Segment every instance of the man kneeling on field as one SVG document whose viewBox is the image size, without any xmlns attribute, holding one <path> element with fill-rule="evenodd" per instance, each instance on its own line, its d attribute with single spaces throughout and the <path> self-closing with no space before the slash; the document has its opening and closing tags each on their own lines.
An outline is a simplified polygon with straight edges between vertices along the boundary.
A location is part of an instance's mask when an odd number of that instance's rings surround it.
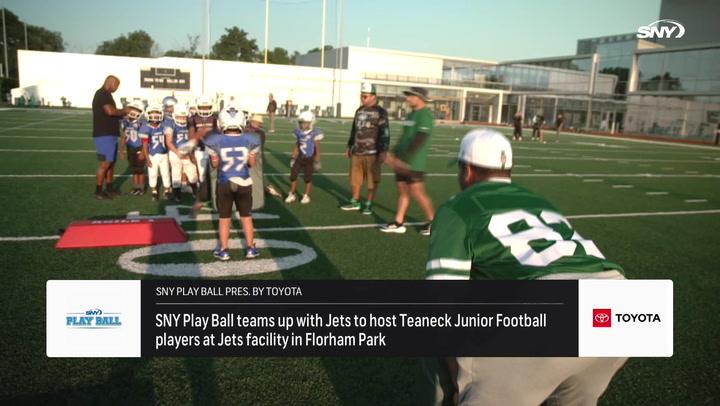
<svg viewBox="0 0 720 406">
<path fill-rule="evenodd" d="M 458 160 L 458 179 L 462 191 L 439 208 L 433 222 L 428 261 L 426 265 L 426 278 L 434 280 L 463 280 L 594 279 L 624 279 L 622 267 L 606 259 L 592 240 L 582 238 L 559 211 L 544 198 L 510 181 L 514 155 L 510 143 L 501 133 L 487 129 L 470 131 L 461 142 Z M 547 357 L 527 358 L 482 358 L 459 357 L 448 359 L 444 369 L 450 373 L 452 385 L 442 391 L 446 399 L 456 396 L 461 404 L 536 406 L 548 398 L 548 404 L 573 405 L 594 405 L 626 358 L 551 358 Z M 444 364 L 435 360 L 428 360 L 428 370 Z M 434 380 L 436 384 L 447 374 L 439 373 Z"/>
<path fill-rule="evenodd" d="M 205 140 L 212 167 L 218 169 L 217 192 L 217 201 L 219 216 L 219 233 L 220 247 L 212 252 L 218 260 L 226 261 L 230 259 L 228 249 L 233 203 L 237 208 L 247 244 L 246 253 L 246 258 L 254 258 L 260 255 L 254 244 L 254 228 L 251 215 L 252 199 L 252 179 L 248 168 L 256 164 L 256 155 L 260 149 L 261 144 L 259 139 L 252 135 L 242 133 L 245 120 L 242 112 L 231 113 L 223 110 L 218 120 L 222 134 L 211 134 Z"/>
</svg>

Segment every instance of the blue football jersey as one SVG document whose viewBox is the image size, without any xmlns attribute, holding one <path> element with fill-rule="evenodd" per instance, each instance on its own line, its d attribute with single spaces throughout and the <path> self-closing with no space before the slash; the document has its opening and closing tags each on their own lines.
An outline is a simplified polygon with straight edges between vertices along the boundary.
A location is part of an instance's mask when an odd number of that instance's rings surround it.
<svg viewBox="0 0 720 406">
<path fill-rule="evenodd" d="M 163 125 L 165 134 L 169 134 L 168 133 L 172 134 L 172 141 L 175 147 L 178 148 L 182 146 L 189 141 L 189 131 L 187 125 L 181 126 L 176 123 L 173 120 L 170 125 L 167 126 Z"/>
<path fill-rule="evenodd" d="M 293 133 L 296 139 L 297 144 L 301 155 L 307 158 L 313 157 L 316 150 L 315 143 L 323 139 L 324 135 L 319 129 L 313 129 L 307 132 L 304 131 L 298 128 L 296 128 Z"/>
<path fill-rule="evenodd" d="M 257 137 L 247 134 L 222 134 L 214 133 L 206 137 L 204 145 L 220 157 L 220 164 L 218 170 L 218 181 L 223 184 L 229 181 L 245 186 L 252 184 L 249 168 L 247 165 L 249 154 L 260 150 L 260 141 Z"/>
<path fill-rule="evenodd" d="M 151 156 L 158 154 L 167 154 L 167 149 L 165 143 L 165 139 L 163 131 L 163 126 L 161 125 L 154 127 L 147 123 L 143 124 L 139 131 L 140 137 L 148 140 L 148 152 Z"/>
<path fill-rule="evenodd" d="M 131 121 L 126 118 L 124 118 L 121 122 L 122 133 L 125 138 L 126 144 L 127 145 L 133 148 L 138 148 L 142 147 L 142 141 L 139 135 L 139 130 L 143 123 L 139 120 Z"/>
<path fill-rule="evenodd" d="M 168 127 L 174 125 L 175 122 L 174 121 L 171 114 L 163 113 L 163 119 L 161 123 L 162 126 L 164 127 Z"/>
</svg>

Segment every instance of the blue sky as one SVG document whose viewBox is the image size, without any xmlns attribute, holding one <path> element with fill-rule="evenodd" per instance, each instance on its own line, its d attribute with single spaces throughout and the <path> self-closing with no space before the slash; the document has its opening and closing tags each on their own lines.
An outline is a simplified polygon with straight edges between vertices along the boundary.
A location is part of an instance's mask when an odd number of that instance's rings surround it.
<svg viewBox="0 0 720 406">
<path fill-rule="evenodd" d="M 635 32 L 637 27 L 657 20 L 661 0 L 432 0 L 327 0 L 327 18 L 326 43 L 337 46 L 338 1 L 343 3 L 343 45 L 365 46 L 369 27 L 371 47 L 402 50 L 490 60 L 510 60 L 575 54 L 576 39 L 598 36 Z M 187 35 L 199 35 L 203 30 L 204 0 L 128 0 L 117 2 L 81 0 L 2 0 L 0 5 L 8 8 L 26 22 L 61 32 L 70 52 L 94 52 L 100 42 L 141 28 L 153 37 L 163 51 L 187 46 Z M 302 52 L 320 45 L 321 0 L 270 0 L 270 48 L 278 46 Z M 264 0 L 211 0 L 211 44 L 221 36 L 225 27 L 236 25 L 249 32 L 262 50 L 264 27 Z"/>
</svg>

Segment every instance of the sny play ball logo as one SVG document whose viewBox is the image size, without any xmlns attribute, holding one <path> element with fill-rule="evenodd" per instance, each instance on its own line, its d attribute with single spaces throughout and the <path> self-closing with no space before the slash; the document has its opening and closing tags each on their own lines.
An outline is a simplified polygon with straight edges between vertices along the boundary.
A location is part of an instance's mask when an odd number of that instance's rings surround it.
<svg viewBox="0 0 720 406">
<path fill-rule="evenodd" d="M 105 328 L 118 328 L 122 326 L 121 317 L 121 313 L 116 313 L 104 312 L 98 308 L 93 308 L 82 312 L 69 312 L 66 316 L 66 326 L 69 328 L 86 328 L 90 329 Z"/>
<path fill-rule="evenodd" d="M 611 323 L 612 313 L 611 309 L 593 309 L 593 327 L 611 327 Z"/>
</svg>

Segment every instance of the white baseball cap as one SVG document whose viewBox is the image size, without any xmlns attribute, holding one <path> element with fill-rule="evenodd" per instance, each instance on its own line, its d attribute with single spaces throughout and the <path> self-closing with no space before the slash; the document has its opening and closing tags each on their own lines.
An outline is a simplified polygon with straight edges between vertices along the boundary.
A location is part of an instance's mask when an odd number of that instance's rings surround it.
<svg viewBox="0 0 720 406">
<path fill-rule="evenodd" d="M 512 168 L 513 162 L 513 155 L 511 145 L 507 138 L 499 132 L 485 128 L 471 130 L 462 138 L 458 157 L 459 161 L 470 164 L 474 166 L 493 169 L 508 170 Z"/>
<path fill-rule="evenodd" d="M 376 93 L 376 88 L 374 84 L 368 82 L 364 82 L 362 83 L 361 84 L 361 93 L 363 93 L 375 95 Z"/>
</svg>

